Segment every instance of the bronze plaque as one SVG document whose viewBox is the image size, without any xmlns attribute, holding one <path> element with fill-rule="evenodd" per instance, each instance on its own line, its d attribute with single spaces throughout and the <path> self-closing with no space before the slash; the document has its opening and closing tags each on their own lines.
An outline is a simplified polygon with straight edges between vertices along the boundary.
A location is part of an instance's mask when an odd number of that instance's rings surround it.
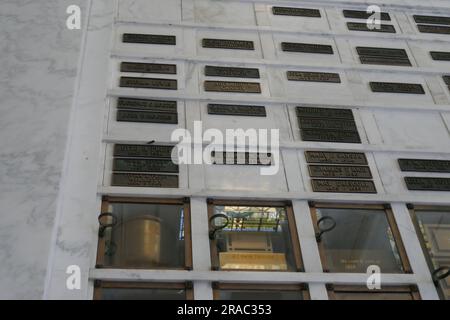
<svg viewBox="0 0 450 320">
<path fill-rule="evenodd" d="M 301 137 L 303 141 L 312 141 L 325 142 L 348 143 L 361 143 L 361 140 L 359 136 L 358 132 L 348 131 L 328 130 L 310 129 L 301 129 Z"/>
<path fill-rule="evenodd" d="M 364 180 L 341 180 L 319 179 L 313 179 L 311 180 L 313 191 L 316 192 L 323 192 L 346 193 L 377 193 L 375 185 L 372 181 Z"/>
<path fill-rule="evenodd" d="M 177 101 L 149 100 L 144 99 L 124 98 L 118 98 L 118 103 L 117 108 L 120 109 L 135 110 L 157 112 L 168 113 L 172 113 L 177 114 Z"/>
<path fill-rule="evenodd" d="M 144 63 L 138 63 L 126 62 L 122 62 L 120 70 L 121 72 L 140 73 L 144 73 L 167 74 L 177 74 L 177 66 L 174 64 L 166 64 Z"/>
<path fill-rule="evenodd" d="M 444 61 L 450 61 L 450 52 L 445 52 L 431 51 L 430 54 L 433 60 Z"/>
<path fill-rule="evenodd" d="M 334 54 L 333 49 L 331 45 L 312 44 L 308 43 L 300 43 L 282 42 L 281 45 L 282 51 L 289 52 L 300 52 L 307 53 L 328 54 Z"/>
<path fill-rule="evenodd" d="M 178 165 L 174 164 L 171 160 L 151 159 L 144 159 L 122 158 L 115 158 L 113 162 L 113 171 L 128 172 L 155 172 L 174 173 L 178 173 L 179 171 Z"/>
<path fill-rule="evenodd" d="M 421 84 L 403 83 L 381 82 L 370 82 L 370 87 L 373 92 L 390 93 L 416 94 L 425 94 L 425 92 Z"/>
<path fill-rule="evenodd" d="M 117 115 L 117 121 L 122 122 L 131 122 L 154 123 L 178 124 L 178 115 L 173 113 L 151 112 L 142 111 L 126 110 L 118 110 Z"/>
<path fill-rule="evenodd" d="M 404 59 L 404 58 L 381 57 L 373 56 L 360 56 L 359 58 L 362 64 L 384 65 L 397 66 L 413 66 L 408 58 Z"/>
<path fill-rule="evenodd" d="M 349 178 L 368 179 L 372 179 L 372 175 L 369 167 L 365 166 L 346 166 L 324 165 L 308 165 L 310 176 L 316 178 Z"/>
<path fill-rule="evenodd" d="M 266 117 L 266 111 L 264 106 L 237 105 L 217 104 L 208 104 L 208 114 L 221 115 L 247 116 Z"/>
<path fill-rule="evenodd" d="M 261 93 L 261 88 L 259 83 L 247 82 L 238 82 L 216 81 L 205 81 L 204 85 L 205 91 L 214 92 L 220 92 L 243 93 Z"/>
<path fill-rule="evenodd" d="M 338 73 L 334 73 L 314 72 L 292 71 L 287 71 L 287 77 L 289 81 L 300 81 L 319 82 L 341 83 L 340 77 Z"/>
<path fill-rule="evenodd" d="M 367 13 L 366 11 L 354 10 L 343 10 L 343 13 L 344 17 L 348 18 L 357 19 L 363 19 L 367 20 L 369 18 L 374 14 L 372 13 Z M 380 15 L 380 19 L 386 21 L 390 21 L 391 19 L 389 13 L 383 12 L 381 12 Z"/>
<path fill-rule="evenodd" d="M 438 178 L 416 177 L 405 177 L 405 180 L 408 190 L 434 191 L 450 191 L 450 178 Z"/>
<path fill-rule="evenodd" d="M 202 47 L 207 48 L 225 49 L 246 50 L 255 50 L 253 41 L 239 40 L 216 39 L 203 39 L 202 42 Z"/>
<path fill-rule="evenodd" d="M 352 111 L 353 110 L 347 109 L 322 108 L 313 107 L 296 107 L 296 113 L 298 117 L 305 117 L 320 118 L 325 117 L 323 118 L 345 119 L 352 120 L 354 119 Z"/>
<path fill-rule="evenodd" d="M 416 23 L 432 24 L 443 25 L 450 25 L 450 17 L 436 16 L 417 15 L 413 15 L 413 17 Z"/>
<path fill-rule="evenodd" d="M 137 187 L 145 187 L 168 188 L 178 188 L 178 175 L 170 175 L 148 174 L 119 173 L 113 173 L 112 178 L 112 186 Z"/>
<path fill-rule="evenodd" d="M 314 9 L 301 8 L 291 7 L 279 7 L 275 6 L 271 8 L 274 15 L 296 16 L 313 17 L 319 18 L 321 17 L 320 10 Z"/>
<path fill-rule="evenodd" d="M 402 171 L 419 172 L 433 172 L 450 173 L 450 160 L 439 160 L 417 159 L 398 159 L 399 165 Z"/>
<path fill-rule="evenodd" d="M 256 68 L 248 68 L 228 67 L 210 66 L 206 66 L 205 69 L 205 75 L 207 76 L 226 77 L 249 78 L 260 78 L 259 70 Z"/>
<path fill-rule="evenodd" d="M 211 159 L 213 164 L 239 165 L 265 165 L 270 166 L 272 163 L 272 157 L 271 153 L 266 153 L 240 152 L 217 152 L 213 151 L 211 154 Z"/>
<path fill-rule="evenodd" d="M 174 36 L 168 35 L 164 35 L 142 34 L 134 34 L 127 33 L 123 34 L 123 42 L 126 43 L 137 43 L 148 44 L 169 45 L 176 45 L 176 37 Z"/>
<path fill-rule="evenodd" d="M 362 31 L 373 32 L 392 33 L 396 33 L 396 31 L 393 25 L 380 24 L 379 28 L 369 29 L 366 23 L 347 22 L 347 26 L 349 30 L 354 31 Z"/>
<path fill-rule="evenodd" d="M 335 119 L 319 118 L 307 118 L 301 117 L 298 118 L 299 124 L 300 129 L 327 129 L 347 131 L 357 131 L 356 123 L 352 120 Z"/>
<path fill-rule="evenodd" d="M 367 159 L 364 153 L 346 152 L 338 152 L 316 151 L 305 151 L 306 161 L 309 163 L 322 163 L 341 164 L 364 165 L 368 165 Z"/>
<path fill-rule="evenodd" d="M 426 33 L 445 34 L 450 34 L 450 27 L 445 26 L 429 25 L 424 25 L 420 24 L 422 25 L 418 25 L 418 30 L 422 33 Z"/>
<path fill-rule="evenodd" d="M 356 47 L 356 49 L 359 55 L 367 56 L 371 56 L 397 58 L 401 58 L 408 59 L 408 56 L 406 50 L 402 49 L 387 48 L 369 47 Z"/>
<path fill-rule="evenodd" d="M 141 145 L 119 144 L 114 144 L 114 157 L 127 157 L 150 158 L 154 158 L 171 159 L 172 151 L 174 147 L 173 146 L 159 145 Z"/>
<path fill-rule="evenodd" d="M 120 77 L 120 87 L 143 88 L 153 89 L 172 90 L 177 90 L 177 80 L 168 79 L 148 78 L 124 77 Z"/>
</svg>

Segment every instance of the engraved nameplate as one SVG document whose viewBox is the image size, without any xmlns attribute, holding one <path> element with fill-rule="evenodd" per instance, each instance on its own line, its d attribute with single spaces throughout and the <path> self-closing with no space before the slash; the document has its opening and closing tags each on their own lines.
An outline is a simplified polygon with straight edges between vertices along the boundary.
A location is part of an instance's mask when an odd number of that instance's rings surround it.
<svg viewBox="0 0 450 320">
<path fill-rule="evenodd" d="M 208 104 L 208 114 L 221 115 L 247 116 L 266 117 L 266 111 L 264 106 L 258 106 L 238 105 L 216 104 Z"/>
<path fill-rule="evenodd" d="M 332 46 L 328 45 L 313 44 L 305 43 L 300 43 L 282 42 L 281 45 L 282 51 L 289 52 L 300 52 L 307 53 L 328 54 L 333 54 L 333 50 Z"/>
<path fill-rule="evenodd" d="M 314 192 L 323 192 L 346 193 L 377 193 L 375 185 L 372 181 L 362 180 L 339 180 L 317 179 L 312 179 L 311 181 L 312 187 Z"/>
<path fill-rule="evenodd" d="M 450 61 L 450 52 L 443 52 L 431 51 L 430 54 L 433 60 L 444 61 Z"/>
<path fill-rule="evenodd" d="M 153 145 L 141 145 L 119 144 L 114 144 L 114 157 L 128 157 L 151 158 L 156 158 L 171 159 L 172 151 L 174 147 L 173 146 Z"/>
<path fill-rule="evenodd" d="M 314 9 L 301 8 L 289 7 L 277 7 L 275 6 L 271 8 L 274 15 L 296 16 L 313 17 L 319 18 L 321 17 L 320 10 Z"/>
<path fill-rule="evenodd" d="M 117 108 L 120 109 L 125 109 L 145 111 L 158 112 L 168 113 L 172 113 L 177 114 L 177 101 L 149 100 L 144 99 L 124 98 L 119 98 Z"/>
<path fill-rule="evenodd" d="M 178 188 L 178 175 L 169 175 L 147 174 L 118 173 L 113 173 L 112 180 L 112 186 L 138 187 L 145 187 L 168 188 Z"/>
<path fill-rule="evenodd" d="M 358 132 L 348 131 L 327 130 L 309 129 L 301 129 L 301 137 L 303 141 L 311 141 L 326 142 L 349 143 L 361 143 L 361 141 Z"/>
<path fill-rule="evenodd" d="M 421 172 L 435 172 L 450 173 L 450 160 L 438 160 L 416 159 L 398 159 L 399 164 L 402 171 Z"/>
<path fill-rule="evenodd" d="M 366 11 L 354 10 L 343 10 L 343 13 L 344 17 L 348 18 L 357 19 L 364 19 L 366 20 L 370 18 L 373 14 L 374 13 L 367 13 Z M 389 21 L 391 20 L 389 13 L 383 12 L 381 12 L 380 15 L 380 20 Z"/>
<path fill-rule="evenodd" d="M 129 110 L 118 110 L 117 115 L 117 121 L 122 122 L 131 122 L 154 123 L 178 124 L 178 115 L 173 113 L 150 112 Z"/>
<path fill-rule="evenodd" d="M 425 92 L 421 84 L 403 83 L 380 82 L 370 82 L 370 86 L 372 91 L 375 92 L 394 93 L 415 94 L 425 94 Z"/>
<path fill-rule="evenodd" d="M 359 58 L 362 64 L 384 65 L 399 66 L 412 66 L 411 62 L 408 59 L 400 58 L 382 57 L 372 56 L 360 56 Z"/>
<path fill-rule="evenodd" d="M 349 178 L 368 179 L 372 179 L 372 175 L 368 166 L 344 166 L 322 165 L 308 165 L 310 176 L 316 178 Z"/>
<path fill-rule="evenodd" d="M 307 107 L 296 107 L 296 113 L 298 117 L 321 117 L 339 119 L 345 119 L 352 120 L 354 119 L 353 115 L 352 110 L 348 109 L 339 109 L 327 108 Z"/>
<path fill-rule="evenodd" d="M 207 76 L 226 77 L 249 78 L 260 78 L 259 70 L 256 68 L 247 68 L 229 67 L 207 66 L 205 68 L 205 75 Z"/>
<path fill-rule="evenodd" d="M 177 80 L 168 79 L 148 78 L 124 77 L 120 77 L 120 87 L 143 88 L 153 89 L 172 90 L 177 90 Z"/>
<path fill-rule="evenodd" d="M 287 71 L 287 77 L 289 81 L 300 81 L 319 82 L 341 83 L 340 77 L 338 73 L 333 73 L 313 72 L 291 71 Z"/>
<path fill-rule="evenodd" d="M 450 178 L 434 178 L 414 177 L 405 177 L 405 180 L 408 190 L 412 190 L 433 191 L 450 191 Z"/>
<path fill-rule="evenodd" d="M 135 159 L 125 158 L 127 159 L 120 158 L 116 158 L 113 162 L 113 171 L 130 172 L 156 172 L 175 173 L 179 173 L 178 165 L 174 164 L 171 160 L 145 159 Z"/>
<path fill-rule="evenodd" d="M 427 25 L 418 25 L 418 30 L 422 33 L 426 33 L 445 34 L 450 34 L 450 27 L 443 26 Z"/>
<path fill-rule="evenodd" d="M 245 82 L 237 82 L 215 81 L 205 81 L 204 85 L 205 91 L 214 92 L 220 92 L 243 93 L 261 93 L 261 88 L 259 83 Z"/>
<path fill-rule="evenodd" d="M 406 50 L 402 49 L 385 48 L 369 47 L 356 47 L 356 49 L 359 55 L 370 56 L 379 56 L 388 57 L 403 58 L 407 59 L 408 57 Z"/>
<path fill-rule="evenodd" d="M 301 117 L 298 119 L 299 123 L 299 127 L 302 129 L 327 129 L 347 131 L 356 131 L 357 129 L 354 120 L 333 119 L 311 118 L 305 118 Z"/>
<path fill-rule="evenodd" d="M 272 162 L 272 157 L 271 153 L 264 154 L 264 153 L 240 152 L 217 152 L 213 151 L 211 154 L 212 164 L 241 165 L 265 165 L 269 166 Z"/>
<path fill-rule="evenodd" d="M 367 159 L 364 153 L 346 152 L 338 152 L 316 151 L 306 151 L 305 153 L 306 161 L 309 163 L 322 163 L 341 164 L 364 165 L 368 165 Z"/>
<path fill-rule="evenodd" d="M 177 66 L 174 64 L 166 64 L 144 63 L 140 63 L 122 62 L 120 70 L 121 72 L 140 73 L 144 73 L 167 74 L 177 74 Z"/>
<path fill-rule="evenodd" d="M 450 17 L 434 16 L 417 15 L 413 15 L 413 17 L 416 23 L 432 24 L 443 25 L 450 25 Z"/>
<path fill-rule="evenodd" d="M 134 34 L 126 33 L 124 34 L 123 35 L 123 42 L 126 43 L 137 43 L 148 44 L 169 45 L 176 45 L 176 36 L 164 35 L 142 34 Z"/>
<path fill-rule="evenodd" d="M 237 40 L 215 39 L 203 39 L 202 42 L 202 47 L 207 48 L 225 49 L 246 50 L 254 50 L 254 45 L 253 41 Z"/>
<path fill-rule="evenodd" d="M 396 33 L 395 27 L 391 25 L 381 24 L 380 23 L 379 28 L 369 29 L 366 23 L 347 22 L 347 26 L 349 30 L 354 31 L 362 31 L 373 32 L 392 33 Z"/>
</svg>

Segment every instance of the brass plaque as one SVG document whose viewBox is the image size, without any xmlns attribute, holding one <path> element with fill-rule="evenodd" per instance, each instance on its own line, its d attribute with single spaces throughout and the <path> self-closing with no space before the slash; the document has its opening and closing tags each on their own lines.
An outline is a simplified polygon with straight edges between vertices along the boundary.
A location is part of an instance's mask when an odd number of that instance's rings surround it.
<svg viewBox="0 0 450 320">
<path fill-rule="evenodd" d="M 321 117 L 339 119 L 345 119 L 352 120 L 354 119 L 352 111 L 353 110 L 347 109 L 322 108 L 313 107 L 296 107 L 296 113 L 298 117 Z"/>
<path fill-rule="evenodd" d="M 365 12 L 367 11 L 354 10 L 343 10 L 343 13 L 344 17 L 348 18 L 357 19 L 363 19 L 367 20 L 369 18 L 374 14 L 370 13 Z M 380 20 L 386 21 L 390 21 L 391 19 L 389 13 L 383 12 L 381 12 L 380 15 Z"/>
<path fill-rule="evenodd" d="M 412 190 L 433 191 L 450 191 L 450 178 L 436 178 L 416 177 L 405 177 L 405 180 L 408 190 Z"/>
<path fill-rule="evenodd" d="M 122 62 L 120 70 L 121 72 L 140 73 L 144 73 L 167 74 L 177 74 L 177 66 L 174 64 L 166 64 L 144 63 L 138 63 L 126 62 Z"/>
<path fill-rule="evenodd" d="M 202 47 L 207 48 L 225 49 L 246 50 L 255 50 L 253 41 L 237 40 L 215 39 L 203 39 L 202 42 Z"/>
<path fill-rule="evenodd" d="M 275 6 L 271 8 L 274 15 L 296 16 L 311 17 L 321 18 L 320 10 L 314 9 L 301 8 L 291 7 L 279 7 Z"/>
<path fill-rule="evenodd" d="M 226 270 L 278 270 L 278 271 L 282 270 L 286 271 L 288 269 L 287 266 L 286 255 L 282 253 L 262 252 L 245 250 L 248 252 L 243 251 L 219 252 L 219 260 L 220 268 Z"/>
<path fill-rule="evenodd" d="M 372 175 L 369 167 L 365 166 L 346 166 L 324 165 L 308 165 L 310 176 L 316 178 L 349 178 L 368 179 L 372 179 Z"/>
<path fill-rule="evenodd" d="M 392 93 L 416 94 L 425 94 L 425 92 L 421 84 L 403 83 L 381 82 L 370 82 L 370 87 L 373 92 Z"/>
<path fill-rule="evenodd" d="M 270 166 L 272 163 L 272 157 L 271 153 L 266 153 L 240 152 L 217 152 L 213 151 L 211 154 L 211 159 L 213 164 L 240 165 L 265 165 Z"/>
<path fill-rule="evenodd" d="M 333 130 L 352 131 L 357 131 L 356 123 L 352 120 L 335 119 L 317 118 L 307 118 L 302 117 L 298 118 L 299 124 L 300 129 L 329 129 Z"/>
<path fill-rule="evenodd" d="M 282 42 L 281 45 L 282 51 L 289 52 L 300 52 L 307 53 L 328 54 L 333 54 L 333 49 L 331 45 L 312 44 L 308 43 L 300 43 Z"/>
<path fill-rule="evenodd" d="M 418 24 L 418 29 L 421 33 L 425 33 L 444 34 L 450 34 L 450 27 L 445 26 L 425 25 L 421 25 L 423 24 L 419 25 Z"/>
<path fill-rule="evenodd" d="M 120 144 L 114 144 L 114 157 L 128 157 L 151 158 L 156 158 L 171 159 L 172 151 L 174 147 L 173 146 L 157 145 L 142 145 Z"/>
<path fill-rule="evenodd" d="M 359 58 L 362 64 L 384 65 L 397 66 L 413 66 L 408 58 L 404 59 L 400 58 L 382 57 L 372 56 L 360 56 Z"/>
<path fill-rule="evenodd" d="M 450 61 L 450 52 L 445 52 L 431 51 L 430 54 L 433 60 L 444 61 Z"/>
<path fill-rule="evenodd" d="M 301 129 L 301 137 L 303 141 L 311 141 L 326 142 L 349 143 L 361 143 L 361 141 L 358 132 L 346 131 L 329 130 L 309 129 Z"/>
<path fill-rule="evenodd" d="M 338 73 L 334 73 L 314 72 L 292 71 L 287 71 L 287 77 L 289 81 L 300 81 L 319 82 L 341 83 L 340 77 Z"/>
<path fill-rule="evenodd" d="M 169 45 L 176 45 L 176 37 L 174 36 L 168 35 L 164 35 L 142 34 L 134 34 L 127 33 L 123 34 L 123 42 L 126 43 L 137 43 L 148 44 Z"/>
<path fill-rule="evenodd" d="M 323 192 L 346 193 L 377 193 L 375 185 L 372 181 L 362 180 L 340 180 L 318 179 L 313 179 L 311 180 L 313 191 L 316 192 Z"/>
<path fill-rule="evenodd" d="M 261 93 L 261 88 L 259 83 L 247 82 L 238 82 L 216 81 L 205 81 L 204 85 L 205 91 L 214 92 L 220 92 L 243 93 Z"/>
<path fill-rule="evenodd" d="M 221 115 L 247 116 L 266 117 L 266 111 L 264 106 L 260 106 L 238 105 L 216 104 L 208 104 L 208 114 Z"/>
<path fill-rule="evenodd" d="M 259 70 L 256 68 L 247 68 L 229 67 L 207 66 L 205 68 L 205 75 L 207 76 L 226 77 L 249 78 L 260 78 Z"/>
<path fill-rule="evenodd" d="M 367 159 L 364 153 L 346 152 L 338 152 L 316 151 L 305 151 L 306 161 L 309 163 L 322 163 L 341 164 L 364 165 L 368 165 Z"/>
<path fill-rule="evenodd" d="M 354 31 L 363 31 L 372 32 L 391 33 L 396 33 L 396 31 L 393 25 L 380 24 L 379 28 L 369 29 L 366 23 L 347 22 L 347 26 L 349 30 Z"/>
<path fill-rule="evenodd" d="M 450 17 L 436 16 L 417 15 L 413 15 L 413 17 L 416 23 L 432 24 L 443 25 L 450 25 Z"/>
<path fill-rule="evenodd" d="M 367 56 L 371 56 L 397 58 L 401 58 L 408 59 L 408 56 L 406 50 L 402 49 L 385 48 L 369 47 L 356 47 L 357 53 L 360 55 Z"/>
<path fill-rule="evenodd" d="M 118 102 L 117 109 L 125 109 L 156 112 L 168 113 L 172 113 L 177 114 L 177 101 L 149 100 L 144 99 L 124 98 L 118 98 Z"/>
<path fill-rule="evenodd" d="M 399 165 L 402 171 L 419 172 L 435 172 L 450 173 L 450 160 L 435 160 L 413 159 L 398 159 Z"/>
<path fill-rule="evenodd" d="M 168 188 L 178 188 L 178 175 L 170 175 L 148 174 L 119 173 L 113 173 L 112 178 L 112 186 L 137 187 L 145 187 Z"/>
<path fill-rule="evenodd" d="M 175 173 L 179 173 L 178 165 L 174 164 L 171 160 L 151 159 L 144 159 L 122 158 L 115 158 L 113 162 L 113 171 L 130 172 L 156 172 Z"/>
<path fill-rule="evenodd" d="M 118 110 L 117 115 L 117 121 L 122 122 L 132 122 L 155 123 L 178 124 L 178 115 L 173 113 L 149 112 L 144 111 L 124 110 Z"/>
<path fill-rule="evenodd" d="M 120 77 L 120 87 L 143 88 L 155 89 L 172 90 L 177 90 L 177 80 L 168 79 L 148 78 L 124 77 Z"/>
</svg>

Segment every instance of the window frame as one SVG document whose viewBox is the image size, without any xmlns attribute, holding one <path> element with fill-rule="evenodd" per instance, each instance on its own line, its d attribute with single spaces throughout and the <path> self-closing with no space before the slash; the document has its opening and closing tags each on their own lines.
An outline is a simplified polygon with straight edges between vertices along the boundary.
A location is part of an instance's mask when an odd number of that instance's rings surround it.
<svg viewBox="0 0 450 320">
<path fill-rule="evenodd" d="M 327 284 L 326 287 L 329 300 L 337 300 L 335 294 L 336 292 L 349 293 L 356 293 L 354 294 L 363 293 L 369 293 L 373 294 L 378 293 L 407 293 L 411 295 L 412 300 L 422 300 L 417 285 L 401 286 L 384 286 L 380 289 L 376 289 L 372 290 L 368 289 L 365 285 L 343 285 Z"/>
<path fill-rule="evenodd" d="M 254 283 L 255 284 L 245 283 L 240 283 L 212 282 L 213 296 L 213 300 L 219 300 L 221 290 L 253 290 L 278 291 L 294 291 L 302 293 L 303 297 L 303 300 L 310 300 L 309 286 L 306 283 L 292 284 Z"/>
<path fill-rule="evenodd" d="M 293 255 L 295 264 L 295 270 L 290 272 L 304 272 L 304 267 L 301 250 L 299 239 L 296 227 L 297 227 L 291 201 L 269 201 L 247 200 L 229 200 L 207 199 L 207 207 L 208 221 L 214 214 L 214 207 L 218 205 L 237 206 L 262 207 L 280 207 L 285 208 L 287 220 L 289 225 L 290 239 L 293 251 Z M 221 270 L 217 251 L 216 240 L 209 239 L 211 262 L 211 269 L 214 271 L 235 271 L 240 272 L 240 271 L 263 272 L 289 272 L 291 271 L 269 270 L 245 269 Z M 209 222 L 208 227 L 209 229 Z"/>
<path fill-rule="evenodd" d="M 185 260 L 184 267 L 176 268 L 157 267 L 141 269 L 139 270 L 192 270 L 193 268 L 192 246 L 191 227 L 190 199 L 188 198 L 165 199 L 155 198 L 144 198 L 122 197 L 111 197 L 105 196 L 102 198 L 101 213 L 107 213 L 109 210 L 109 204 L 114 203 L 123 203 L 146 204 L 180 205 L 183 205 L 184 221 L 184 232 Z M 102 238 L 98 237 L 98 242 L 96 260 L 96 268 L 105 268 L 104 263 L 106 237 Z M 108 266 L 107 268 L 114 269 L 135 269 L 134 267 L 124 268 L 113 267 Z"/>
<path fill-rule="evenodd" d="M 309 202 L 310 211 L 315 233 L 316 235 L 319 231 L 317 225 L 317 209 L 323 208 L 334 209 L 342 209 L 383 210 L 394 239 L 399 255 L 402 267 L 403 267 L 403 272 L 398 274 L 412 274 L 412 270 L 397 224 L 390 205 L 388 204 L 356 204 L 322 203 Z M 328 267 L 323 241 L 317 243 L 322 266 L 323 272 L 329 273 L 330 271 Z M 344 272 L 334 272 L 337 273 L 346 273 Z"/>
</svg>

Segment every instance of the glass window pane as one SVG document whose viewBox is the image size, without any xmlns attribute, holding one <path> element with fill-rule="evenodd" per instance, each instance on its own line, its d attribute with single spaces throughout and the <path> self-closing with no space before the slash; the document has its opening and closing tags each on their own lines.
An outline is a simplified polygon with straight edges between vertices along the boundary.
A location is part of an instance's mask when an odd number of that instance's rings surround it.
<svg viewBox="0 0 450 320">
<path fill-rule="evenodd" d="M 266 290 L 219 290 L 219 300 L 303 300 L 303 294 L 300 290 L 298 291 L 278 290 L 280 291 Z"/>
<path fill-rule="evenodd" d="M 225 214 L 228 218 L 228 226 L 216 233 L 216 244 L 220 270 L 226 270 L 238 269 L 245 270 L 276 270 L 281 271 L 296 270 L 288 221 L 285 208 L 281 207 L 214 206 L 214 214 Z"/>
<path fill-rule="evenodd" d="M 420 231 L 422 235 L 430 261 L 432 265 L 432 272 L 441 267 L 450 267 L 450 211 L 447 212 L 443 211 L 424 211 L 416 211 L 416 215 L 418 220 Z M 439 285 L 442 294 L 445 299 L 450 299 L 450 277 L 439 281 Z"/>
<path fill-rule="evenodd" d="M 118 221 L 113 228 L 107 228 L 105 232 L 105 250 L 104 263 L 105 267 L 122 268 L 183 268 L 185 264 L 184 214 L 182 205 L 149 204 L 129 203 L 112 203 L 110 206 L 110 211 Z"/>
<path fill-rule="evenodd" d="M 317 208 L 317 219 L 324 217 L 331 217 L 336 223 L 336 227 L 330 231 L 323 234 L 322 241 L 326 262 L 326 267 L 331 272 L 343 272 L 366 273 L 367 269 L 370 265 L 378 265 L 383 273 L 398 273 L 403 272 L 403 269 L 399 254 L 384 210 L 364 209 L 347 209 Z"/>
<path fill-rule="evenodd" d="M 369 293 L 371 292 L 334 292 L 334 300 L 414 300 L 410 293 L 394 292 L 385 292 L 381 293 L 377 292 Z"/>
<path fill-rule="evenodd" d="M 100 300 L 186 300 L 186 294 L 184 289 L 159 289 L 137 288 L 102 288 Z"/>
</svg>

